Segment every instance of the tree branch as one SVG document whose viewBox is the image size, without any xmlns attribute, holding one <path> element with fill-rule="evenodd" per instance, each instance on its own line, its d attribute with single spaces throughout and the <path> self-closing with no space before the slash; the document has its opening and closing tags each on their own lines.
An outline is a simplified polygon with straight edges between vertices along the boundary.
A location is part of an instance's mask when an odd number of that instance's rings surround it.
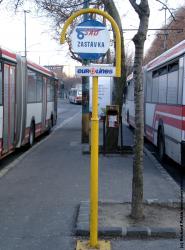
<svg viewBox="0 0 185 250">
<path fill-rule="evenodd" d="M 164 6 L 165 6 L 165 7 L 170 13 L 174 21 L 176 21 L 175 17 L 171 11 L 166 4 L 159 0 L 155 0 L 160 3 Z"/>
<path fill-rule="evenodd" d="M 138 15 L 142 14 L 141 13 L 141 10 L 139 6 L 136 2 L 136 0 L 129 0 L 132 6 Z"/>
</svg>

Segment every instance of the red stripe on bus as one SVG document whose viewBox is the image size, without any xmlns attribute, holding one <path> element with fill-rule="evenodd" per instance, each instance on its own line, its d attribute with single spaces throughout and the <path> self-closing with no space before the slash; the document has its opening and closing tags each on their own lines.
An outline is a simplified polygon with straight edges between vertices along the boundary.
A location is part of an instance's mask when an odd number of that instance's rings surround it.
<svg viewBox="0 0 185 250">
<path fill-rule="evenodd" d="M 185 132 L 185 120 L 183 120 L 182 125 L 182 130 L 184 130 Z"/>
<path fill-rule="evenodd" d="M 154 120 L 159 121 L 161 119 L 164 123 L 165 124 L 172 126 L 181 130 L 182 130 L 182 129 L 185 124 L 184 124 L 185 122 L 181 120 L 180 120 L 170 117 L 164 115 L 160 115 L 156 114 L 156 119 Z"/>
<path fill-rule="evenodd" d="M 157 107 L 156 106 L 156 111 L 161 112 L 167 113 L 175 115 L 182 116 L 182 112 L 184 111 L 185 113 L 185 108 L 184 106 L 180 106 L 164 105 L 156 105 Z"/>
<path fill-rule="evenodd" d="M 1 49 L 2 57 L 6 56 L 11 58 L 15 60 L 16 60 L 16 54 L 12 52 L 5 50 L 6 49 Z"/>
<path fill-rule="evenodd" d="M 151 68 L 152 67 L 157 66 L 168 59 L 177 54 L 180 52 L 182 52 L 183 53 L 185 48 L 185 44 L 183 41 L 182 43 L 176 46 L 167 52 L 166 52 L 160 56 L 155 59 L 151 62 L 147 64 L 147 69 Z"/>
<path fill-rule="evenodd" d="M 32 62 L 28 61 L 28 66 L 35 68 L 35 69 L 47 74 L 47 75 L 51 76 L 54 74 L 46 68 L 43 67 Z"/>
</svg>

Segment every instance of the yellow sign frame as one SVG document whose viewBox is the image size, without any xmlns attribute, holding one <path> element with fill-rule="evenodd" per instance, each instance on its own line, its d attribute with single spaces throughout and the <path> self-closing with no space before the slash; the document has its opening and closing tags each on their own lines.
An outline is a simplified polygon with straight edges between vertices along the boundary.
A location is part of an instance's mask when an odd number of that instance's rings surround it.
<svg viewBox="0 0 185 250">
<path fill-rule="evenodd" d="M 89 8 L 87 9 L 83 9 L 76 12 L 67 19 L 63 27 L 63 29 L 61 33 L 60 42 L 62 44 L 64 44 L 66 39 L 66 32 L 69 26 L 73 21 L 76 18 L 81 15 L 91 13 L 95 13 L 100 15 L 104 17 L 108 20 L 109 20 L 115 33 L 116 39 L 116 77 L 120 77 L 121 75 L 121 40 L 119 28 L 117 24 L 113 18 L 107 13 L 98 9 L 93 8 Z"/>
</svg>

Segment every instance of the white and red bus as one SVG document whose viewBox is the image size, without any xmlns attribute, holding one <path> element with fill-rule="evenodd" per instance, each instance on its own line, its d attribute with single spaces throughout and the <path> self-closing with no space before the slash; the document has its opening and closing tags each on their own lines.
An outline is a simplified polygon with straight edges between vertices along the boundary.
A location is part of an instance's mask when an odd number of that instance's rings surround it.
<svg viewBox="0 0 185 250">
<path fill-rule="evenodd" d="M 0 48 L 0 158 L 1 158 L 13 151 L 16 148 L 27 143 L 31 145 L 34 143 L 34 139 L 50 128 L 55 124 L 57 116 L 57 101 L 56 97 L 57 83 L 57 79 L 53 73 L 47 69 L 29 61 L 19 55 L 2 48 Z"/>
<path fill-rule="evenodd" d="M 145 135 L 152 143 L 158 147 L 159 156 L 161 160 L 167 155 L 182 166 L 185 166 L 185 40 L 184 40 L 169 50 L 165 52 L 147 64 L 143 69 L 144 89 L 144 112 L 145 118 L 144 122 L 145 126 Z M 127 84 L 128 86 L 127 92 L 126 107 L 127 122 L 134 127 L 134 118 L 135 114 L 134 105 L 134 92 L 133 77 L 131 74 L 128 78 Z"/>
</svg>

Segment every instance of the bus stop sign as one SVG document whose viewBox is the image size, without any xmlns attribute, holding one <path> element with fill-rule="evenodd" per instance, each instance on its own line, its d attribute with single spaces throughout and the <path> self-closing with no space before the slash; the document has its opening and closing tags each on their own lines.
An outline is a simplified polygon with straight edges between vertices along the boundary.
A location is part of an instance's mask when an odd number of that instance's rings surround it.
<svg viewBox="0 0 185 250">
<path fill-rule="evenodd" d="M 78 54 L 82 59 L 93 60 L 99 59 L 101 57 L 106 53 L 110 46 L 110 37 L 109 32 L 106 27 L 105 25 L 98 21 L 94 20 L 87 20 L 77 25 L 74 29 L 71 35 L 72 47 L 73 52 Z"/>
</svg>

